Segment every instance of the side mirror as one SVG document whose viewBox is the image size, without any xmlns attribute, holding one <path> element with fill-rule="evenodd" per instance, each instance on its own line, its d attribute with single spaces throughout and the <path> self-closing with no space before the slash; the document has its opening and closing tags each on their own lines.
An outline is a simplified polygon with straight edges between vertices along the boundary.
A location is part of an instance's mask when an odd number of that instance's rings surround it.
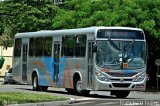
<svg viewBox="0 0 160 106">
<path fill-rule="evenodd" d="M 97 52 L 97 45 L 95 43 L 92 47 L 92 51 L 93 53 Z"/>
<path fill-rule="evenodd" d="M 76 43 L 80 43 L 80 40 L 82 36 L 77 36 L 76 41 Z"/>
</svg>

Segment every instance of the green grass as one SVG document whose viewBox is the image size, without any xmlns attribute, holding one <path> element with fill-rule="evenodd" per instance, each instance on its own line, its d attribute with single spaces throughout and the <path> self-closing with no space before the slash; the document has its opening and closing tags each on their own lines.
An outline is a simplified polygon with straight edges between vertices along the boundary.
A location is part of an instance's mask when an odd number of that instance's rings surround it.
<svg viewBox="0 0 160 106">
<path fill-rule="evenodd" d="M 43 102 L 56 101 L 67 100 L 67 98 L 62 97 L 58 96 L 43 94 L 28 93 L 16 92 L 0 92 L 0 106 L 12 104 L 17 104 L 28 103 L 32 103 Z"/>
</svg>

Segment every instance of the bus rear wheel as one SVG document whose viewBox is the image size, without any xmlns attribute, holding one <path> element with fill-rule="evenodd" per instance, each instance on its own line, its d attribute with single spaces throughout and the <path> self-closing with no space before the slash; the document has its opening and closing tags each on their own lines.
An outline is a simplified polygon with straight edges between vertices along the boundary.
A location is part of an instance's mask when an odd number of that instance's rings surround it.
<svg viewBox="0 0 160 106">
<path fill-rule="evenodd" d="M 88 90 L 82 90 L 81 88 L 81 84 L 82 82 L 79 77 L 75 77 L 74 82 L 74 93 L 77 95 L 87 95 L 91 92 Z"/>
<path fill-rule="evenodd" d="M 33 76 L 32 84 L 34 92 L 35 91 L 39 91 L 40 89 L 38 82 L 38 78 L 36 74 Z"/>
<path fill-rule="evenodd" d="M 39 86 L 38 78 L 39 77 L 35 74 L 33 78 L 32 87 L 33 85 L 33 90 L 36 91 L 47 91 L 48 87 L 49 86 Z"/>
<path fill-rule="evenodd" d="M 40 86 L 40 91 L 44 91 L 43 92 L 47 91 L 48 87 L 49 86 Z"/>
<path fill-rule="evenodd" d="M 129 95 L 130 91 L 121 91 L 117 90 L 115 91 L 111 91 L 111 95 L 114 95 L 118 98 L 125 98 Z"/>
</svg>

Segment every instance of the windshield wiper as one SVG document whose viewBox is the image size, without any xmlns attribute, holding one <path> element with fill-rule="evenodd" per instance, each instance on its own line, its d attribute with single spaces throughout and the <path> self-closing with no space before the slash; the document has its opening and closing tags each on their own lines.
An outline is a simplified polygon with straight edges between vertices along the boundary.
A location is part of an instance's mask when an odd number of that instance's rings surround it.
<svg viewBox="0 0 160 106">
<path fill-rule="evenodd" d="M 108 40 L 114 49 L 119 50 L 120 50 L 120 47 L 116 44 L 110 39 L 108 39 Z"/>
<path fill-rule="evenodd" d="M 128 60 L 129 58 L 131 54 L 131 53 L 135 40 L 133 40 L 133 41 L 129 43 L 125 48 L 124 46 L 124 52 L 123 59 L 126 63 L 127 58 Z"/>
<path fill-rule="evenodd" d="M 133 47 L 133 45 L 135 41 L 135 40 L 131 41 L 127 46 L 126 48 L 125 46 L 125 50 L 126 50 Z"/>
</svg>

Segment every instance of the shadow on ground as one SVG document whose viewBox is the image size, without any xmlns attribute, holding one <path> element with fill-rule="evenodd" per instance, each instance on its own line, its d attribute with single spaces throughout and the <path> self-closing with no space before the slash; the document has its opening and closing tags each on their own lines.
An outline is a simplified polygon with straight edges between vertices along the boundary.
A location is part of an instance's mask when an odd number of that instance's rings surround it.
<svg viewBox="0 0 160 106">
<path fill-rule="evenodd" d="M 143 99 L 141 98 L 117 98 L 113 96 L 107 95 L 103 95 L 97 94 L 93 93 L 95 94 L 90 94 L 86 96 L 79 96 L 82 97 L 87 97 L 91 98 L 104 99 L 123 99 L 121 100 L 126 99 Z M 62 94 L 66 95 L 70 95 L 77 96 L 75 95 L 67 93 L 69 92 L 64 91 L 50 90 L 45 91 L 48 93 Z M 15 88 L 17 89 L 26 90 L 36 92 L 44 92 L 42 91 L 33 91 L 32 89 L 26 88 Z"/>
</svg>

